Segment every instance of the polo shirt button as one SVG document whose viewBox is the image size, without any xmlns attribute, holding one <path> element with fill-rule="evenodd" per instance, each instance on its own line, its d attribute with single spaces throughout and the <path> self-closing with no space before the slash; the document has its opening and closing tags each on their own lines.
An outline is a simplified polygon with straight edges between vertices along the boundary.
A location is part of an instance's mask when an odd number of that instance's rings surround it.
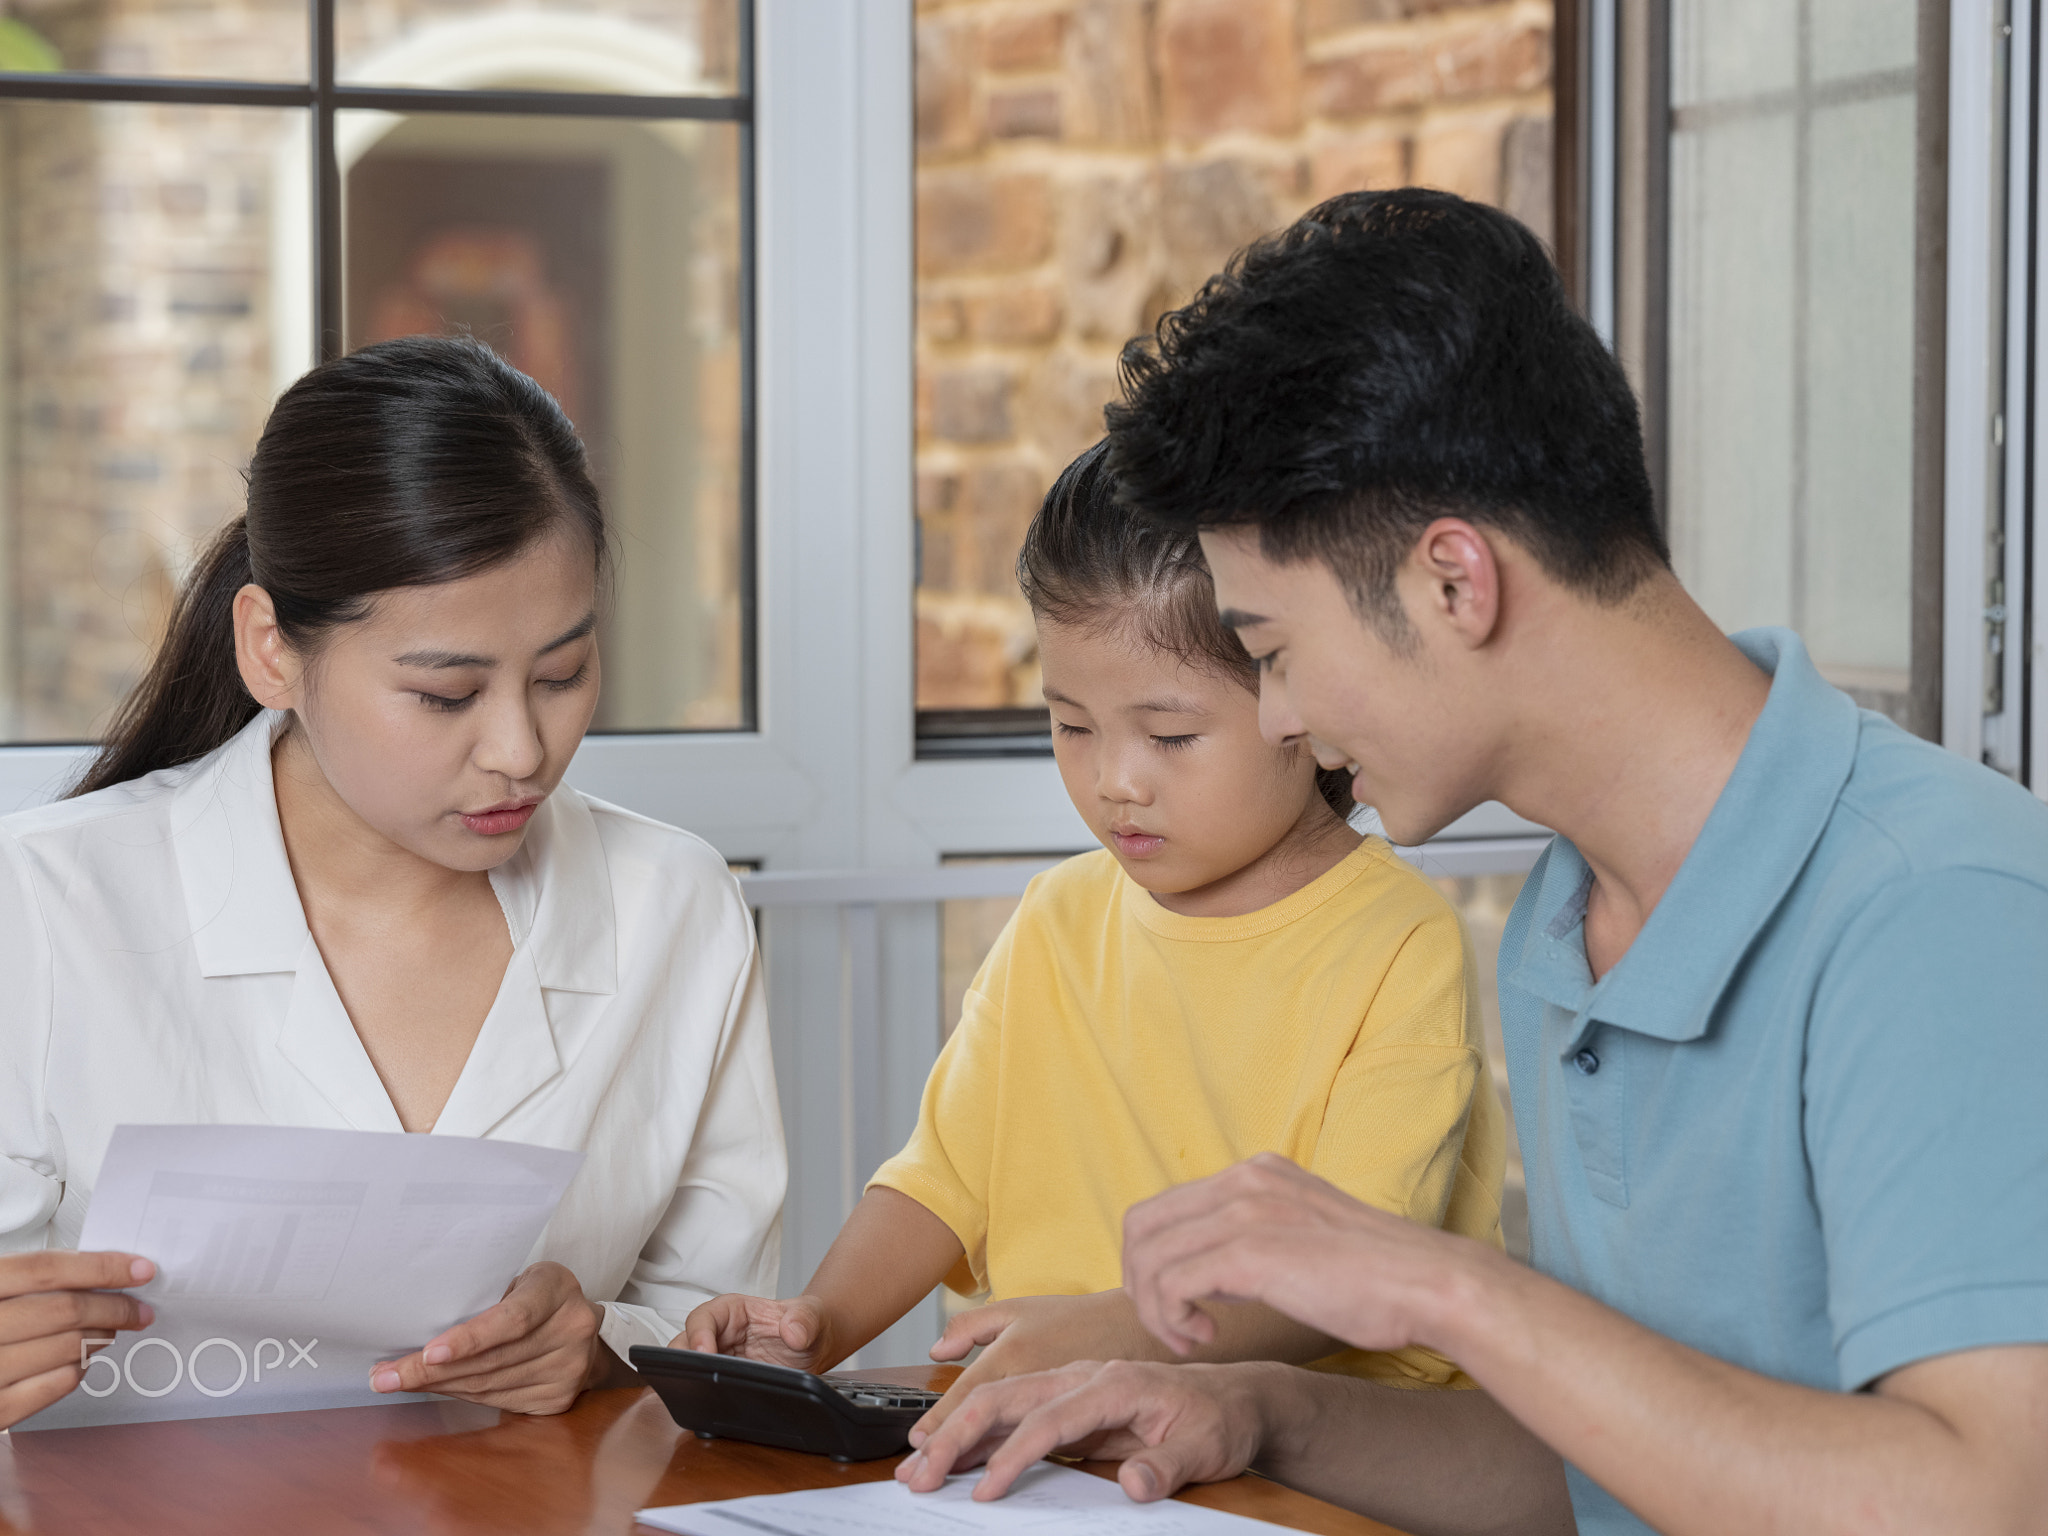
<svg viewBox="0 0 2048 1536">
<path fill-rule="evenodd" d="M 1589 1048 L 1580 1050 L 1574 1057 L 1574 1064 L 1581 1073 L 1589 1076 L 1596 1073 L 1600 1066 L 1600 1057 Z"/>
</svg>

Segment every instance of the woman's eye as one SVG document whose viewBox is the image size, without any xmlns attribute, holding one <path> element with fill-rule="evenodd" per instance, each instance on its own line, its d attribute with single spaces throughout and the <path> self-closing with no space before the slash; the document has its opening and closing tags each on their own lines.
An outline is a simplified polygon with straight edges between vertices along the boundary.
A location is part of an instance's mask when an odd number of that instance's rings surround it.
<svg viewBox="0 0 2048 1536">
<path fill-rule="evenodd" d="M 1064 722 L 1054 721 L 1054 729 L 1056 734 L 1063 737 L 1078 737 L 1090 734 L 1086 728 L 1070 725 Z"/>
<path fill-rule="evenodd" d="M 459 697 L 450 697 L 424 692 L 420 692 L 416 695 L 428 708 L 442 712 L 456 712 L 468 706 L 476 696 L 475 692 Z"/>
<path fill-rule="evenodd" d="M 537 679 L 539 685 L 555 692 L 568 692 L 580 687 L 588 676 L 588 663 L 581 666 L 570 677 L 557 679 L 549 678 Z"/>
<path fill-rule="evenodd" d="M 1189 734 L 1176 736 L 1154 736 L 1153 740 L 1162 748 L 1170 751 L 1184 749 L 1192 745 L 1199 739 L 1197 735 Z"/>
<path fill-rule="evenodd" d="M 1270 652 L 1263 655 L 1253 657 L 1256 668 L 1261 673 L 1266 673 L 1271 671 L 1277 652 Z"/>
</svg>

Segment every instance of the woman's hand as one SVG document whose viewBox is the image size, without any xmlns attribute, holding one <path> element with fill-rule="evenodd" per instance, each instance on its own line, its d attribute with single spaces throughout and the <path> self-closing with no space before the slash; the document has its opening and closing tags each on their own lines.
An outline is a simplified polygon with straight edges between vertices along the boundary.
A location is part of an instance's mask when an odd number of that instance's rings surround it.
<svg viewBox="0 0 2048 1536">
<path fill-rule="evenodd" d="M 416 1353 L 376 1366 L 371 1381 L 376 1392 L 432 1392 L 510 1411 L 541 1415 L 565 1412 L 584 1390 L 609 1376 L 616 1361 L 599 1336 L 603 1310 L 585 1297 L 574 1273 L 559 1263 L 541 1262 L 520 1273 L 497 1305 L 443 1332 Z"/>
<path fill-rule="evenodd" d="M 975 1346 L 985 1346 L 981 1355 L 962 1372 L 945 1394 L 910 1430 L 911 1445 L 919 1446 L 983 1383 L 1067 1365 L 1076 1360 L 1169 1359 L 1161 1345 L 1143 1327 L 1129 1298 L 1120 1289 L 1081 1295 L 1045 1295 L 1014 1298 L 955 1315 L 929 1353 L 943 1363 L 964 1358 Z"/>
<path fill-rule="evenodd" d="M 139 1299 L 117 1293 L 124 1288 L 148 1282 L 156 1273 L 153 1262 L 126 1253 L 45 1250 L 0 1256 L 0 1431 L 63 1398 L 78 1385 L 91 1353 L 111 1343 L 114 1330 L 147 1328 L 154 1320 L 153 1308 Z"/>
<path fill-rule="evenodd" d="M 753 1359 L 815 1373 L 827 1369 L 842 1356 L 832 1354 L 830 1321 L 823 1300 L 811 1294 L 784 1301 L 731 1293 L 714 1298 L 693 1310 L 686 1319 L 684 1332 L 671 1342 L 676 1347 Z"/>
</svg>

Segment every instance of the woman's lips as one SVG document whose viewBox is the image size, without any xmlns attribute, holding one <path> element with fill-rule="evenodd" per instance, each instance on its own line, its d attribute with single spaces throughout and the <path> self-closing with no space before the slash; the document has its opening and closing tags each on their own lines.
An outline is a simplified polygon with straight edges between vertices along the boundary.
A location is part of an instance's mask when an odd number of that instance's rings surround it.
<svg viewBox="0 0 2048 1536">
<path fill-rule="evenodd" d="M 1124 832 L 1112 830 L 1110 834 L 1117 852 L 1128 858 L 1146 858 L 1158 852 L 1164 845 L 1165 839 L 1160 836 L 1138 832 Z"/>
<path fill-rule="evenodd" d="M 519 830 L 530 819 L 540 802 L 536 800 L 512 803 L 475 813 L 460 813 L 460 819 L 472 832 L 486 836 L 496 836 Z"/>
</svg>

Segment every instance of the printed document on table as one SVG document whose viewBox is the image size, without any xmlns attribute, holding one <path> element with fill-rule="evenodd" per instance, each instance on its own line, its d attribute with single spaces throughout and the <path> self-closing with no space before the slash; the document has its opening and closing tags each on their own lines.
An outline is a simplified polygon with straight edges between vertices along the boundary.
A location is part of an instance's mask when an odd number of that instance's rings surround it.
<svg viewBox="0 0 2048 1536">
<path fill-rule="evenodd" d="M 532 1255 L 583 1155 L 502 1141 L 444 1136 L 284 1127 L 124 1125 L 114 1130 L 87 1213 L 79 1248 L 133 1252 L 157 1263 L 156 1279 L 132 1291 L 155 1307 L 156 1321 L 94 1354 L 79 1389 L 15 1428 L 23 1430 L 426 1400 L 421 1396 L 375 1394 L 367 1384 L 373 1363 L 415 1351 L 443 1329 L 493 1305 Z"/>
<path fill-rule="evenodd" d="M 970 1533 L 1060 1533 L 1064 1536 L 1252 1536 L 1284 1527 L 1171 1499 L 1145 1504 L 1131 1502 L 1117 1483 L 1050 1462 L 1026 1470 L 1003 1499 L 979 1504 L 970 1497 L 979 1474 L 951 1477 L 941 1489 L 922 1495 L 893 1480 L 642 1510 L 635 1516 L 640 1523 L 681 1536 L 966 1536 Z"/>
</svg>

